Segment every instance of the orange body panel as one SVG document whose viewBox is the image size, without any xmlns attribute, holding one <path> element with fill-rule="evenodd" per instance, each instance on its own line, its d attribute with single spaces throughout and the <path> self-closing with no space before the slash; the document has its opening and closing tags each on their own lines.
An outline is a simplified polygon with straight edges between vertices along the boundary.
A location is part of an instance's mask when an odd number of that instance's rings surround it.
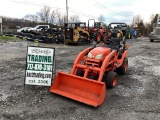
<svg viewBox="0 0 160 120">
<path fill-rule="evenodd" d="M 106 92 L 105 85 L 103 82 L 99 82 L 95 81 L 85 78 L 85 79 L 81 77 L 76 76 L 71 74 L 67 74 L 62 72 L 58 72 L 58 73 L 55 80 L 53 85 L 51 86 L 50 91 L 57 94 L 67 97 L 92 106 L 96 107 L 103 103 L 105 96 Z"/>
<path fill-rule="evenodd" d="M 124 51 L 124 52 L 121 59 L 116 59 L 116 62 L 119 64 L 115 64 L 117 68 L 121 66 L 125 57 L 128 55 L 128 50 Z"/>
<path fill-rule="evenodd" d="M 118 67 L 122 65 L 124 59 L 128 53 L 128 51 L 125 51 L 123 54 L 121 60 L 117 59 L 117 52 L 118 51 L 114 50 L 112 52 L 110 48 L 101 47 L 97 47 L 95 48 L 88 48 L 79 53 L 75 60 L 70 74 L 61 72 L 58 72 L 58 73 L 55 80 L 50 89 L 50 92 L 61 95 L 74 100 L 90 105 L 96 107 L 103 103 L 106 93 L 106 87 L 104 82 L 102 82 L 102 77 L 103 79 L 104 72 L 109 71 L 114 71 L 115 67 Z M 96 54 L 97 54 L 101 53 L 104 57 L 101 59 L 96 60 L 96 59 L 87 58 L 86 55 L 90 52 L 95 58 Z M 98 74 L 98 79 L 96 80 L 90 79 L 86 77 L 90 74 L 88 73 L 97 74 Z M 84 73 L 82 77 L 81 76 L 77 76 L 76 73 L 78 69 L 80 69 L 84 71 Z M 93 65 L 92 63 L 93 61 Z"/>
</svg>

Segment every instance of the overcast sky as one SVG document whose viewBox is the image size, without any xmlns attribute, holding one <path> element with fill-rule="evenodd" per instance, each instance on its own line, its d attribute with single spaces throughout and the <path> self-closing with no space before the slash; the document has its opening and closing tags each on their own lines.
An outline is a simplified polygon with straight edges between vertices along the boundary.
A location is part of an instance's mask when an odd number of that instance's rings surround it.
<svg viewBox="0 0 160 120">
<path fill-rule="evenodd" d="M 70 15 L 76 14 L 80 16 L 81 21 L 85 22 L 89 19 L 93 19 L 97 20 L 97 19 L 100 15 L 100 14 L 104 16 L 106 21 L 106 23 L 115 22 L 122 22 L 131 23 L 133 19 L 133 16 L 137 15 L 141 15 L 141 19 L 142 17 L 145 23 L 146 22 L 150 21 L 150 18 L 151 14 L 155 14 L 160 13 L 160 0 L 68 0 L 69 14 Z M 40 11 L 41 8 L 46 5 L 52 7 L 53 11 L 54 10 L 58 8 L 63 13 L 65 13 L 66 5 L 66 0 L 0 0 L 0 16 L 5 16 L 17 18 L 22 18 L 27 14 L 36 14 L 36 12 Z"/>
</svg>

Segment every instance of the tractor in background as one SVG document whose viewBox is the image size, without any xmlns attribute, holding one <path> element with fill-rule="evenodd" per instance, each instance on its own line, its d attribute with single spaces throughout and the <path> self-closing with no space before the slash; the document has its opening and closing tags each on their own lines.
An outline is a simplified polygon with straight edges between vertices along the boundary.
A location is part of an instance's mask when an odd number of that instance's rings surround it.
<svg viewBox="0 0 160 120">
<path fill-rule="evenodd" d="M 78 45 L 87 44 L 85 43 L 89 44 L 91 42 L 90 39 L 90 35 L 88 31 L 86 31 L 86 23 L 84 22 L 77 22 L 75 23 L 65 23 L 64 26 L 65 26 L 64 31 L 65 44 L 68 44 L 73 43 Z"/>
<path fill-rule="evenodd" d="M 95 22 L 95 20 L 93 19 L 89 19 L 88 22 L 88 27 L 85 29 L 89 32 L 90 36 L 90 39 L 93 41 L 100 42 L 98 41 L 102 40 L 103 36 L 106 31 L 106 27 L 104 23 L 102 22 Z"/>
</svg>

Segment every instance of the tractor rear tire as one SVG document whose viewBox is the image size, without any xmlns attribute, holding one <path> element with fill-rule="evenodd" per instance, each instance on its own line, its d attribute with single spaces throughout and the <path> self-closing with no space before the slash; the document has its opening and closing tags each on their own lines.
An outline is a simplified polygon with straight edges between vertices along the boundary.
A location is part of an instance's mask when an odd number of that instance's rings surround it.
<svg viewBox="0 0 160 120">
<path fill-rule="evenodd" d="M 119 75 L 123 75 L 127 73 L 126 72 L 128 68 L 128 58 L 124 58 L 124 60 L 122 64 L 118 69 L 117 67 L 117 72 Z"/>
<path fill-rule="evenodd" d="M 103 81 L 105 82 L 107 88 L 112 88 L 116 86 L 117 82 L 117 73 L 112 71 L 108 71 L 110 72 L 105 73 L 103 77 Z"/>
</svg>

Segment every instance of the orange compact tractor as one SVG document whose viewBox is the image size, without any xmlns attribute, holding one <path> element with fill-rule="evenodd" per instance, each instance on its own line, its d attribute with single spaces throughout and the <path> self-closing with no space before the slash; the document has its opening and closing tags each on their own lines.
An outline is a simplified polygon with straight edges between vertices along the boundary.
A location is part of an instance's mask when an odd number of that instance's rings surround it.
<svg viewBox="0 0 160 120">
<path fill-rule="evenodd" d="M 127 56 L 128 52 L 128 48 L 126 45 L 126 39 L 125 36 L 122 42 L 119 38 L 112 38 L 109 40 L 107 39 L 102 41 L 100 45 L 88 48 L 79 53 L 74 62 L 74 64 L 72 68 L 71 73 L 58 72 L 56 78 L 53 82 L 52 86 L 50 88 L 50 92 L 61 95 L 68 98 L 87 104 L 96 107 L 102 104 L 104 101 L 106 93 L 106 88 L 112 88 L 116 85 L 118 77 L 117 74 L 125 74 L 128 67 L 128 61 Z M 113 23 L 116 24 L 125 24 L 123 23 Z M 109 26 L 113 24 L 111 23 L 110 22 Z"/>
<path fill-rule="evenodd" d="M 90 35 L 90 38 L 95 41 L 97 42 L 101 42 L 100 41 L 103 37 L 103 35 L 106 31 L 106 25 L 102 22 L 95 22 L 95 20 L 93 19 L 89 19 L 88 22 L 88 28 L 87 26 L 86 31 L 88 31 Z"/>
</svg>

